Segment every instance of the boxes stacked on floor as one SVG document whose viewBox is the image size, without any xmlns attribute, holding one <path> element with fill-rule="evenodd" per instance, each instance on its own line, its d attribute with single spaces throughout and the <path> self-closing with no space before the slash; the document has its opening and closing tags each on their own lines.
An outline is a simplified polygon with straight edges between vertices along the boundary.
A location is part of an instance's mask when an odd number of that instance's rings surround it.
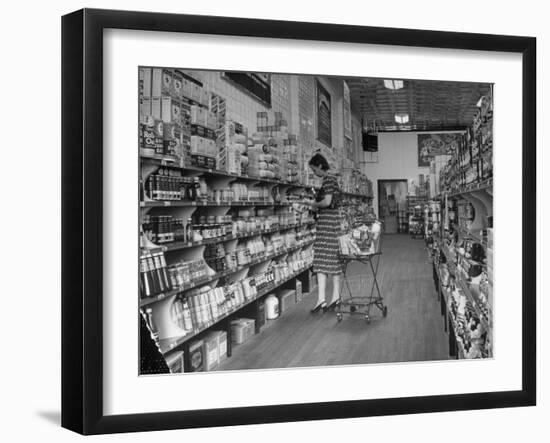
<svg viewBox="0 0 550 443">
<path fill-rule="evenodd" d="M 259 330 L 260 330 L 265 326 L 266 322 L 266 318 L 265 301 L 263 300 L 259 300 L 258 305 L 257 317 L 256 321 L 257 321 L 256 325 L 258 329 Z"/>
<path fill-rule="evenodd" d="M 302 286 L 302 282 L 298 280 L 296 280 L 295 285 L 295 302 L 298 303 L 302 301 L 303 297 Z"/>
<path fill-rule="evenodd" d="M 284 289 L 277 292 L 277 296 L 279 301 L 279 310 L 281 314 L 288 310 L 292 305 L 296 303 L 295 298 L 296 294 L 295 290 L 289 289 Z"/>
<path fill-rule="evenodd" d="M 194 340 L 189 343 L 189 364 L 187 368 L 188 372 L 199 372 L 204 371 L 204 344 L 203 340 Z"/>
<path fill-rule="evenodd" d="M 184 355 L 183 351 L 177 351 L 171 353 L 165 357 L 166 362 L 172 374 L 177 373 L 184 373 Z"/>
<path fill-rule="evenodd" d="M 231 321 L 231 339 L 233 344 L 243 344 L 248 340 L 254 335 L 255 327 L 255 320 L 247 318 L 238 318 Z"/>
<path fill-rule="evenodd" d="M 206 333 L 201 339 L 195 340 L 189 343 L 189 363 L 188 372 L 192 372 L 211 371 L 218 367 L 220 363 L 224 361 L 227 357 L 227 331 L 212 330 Z"/>
<path fill-rule="evenodd" d="M 255 303 L 250 304 L 241 311 L 241 315 L 246 318 L 255 318 L 255 326 L 258 333 L 265 326 L 266 320 L 266 315 L 265 298 L 261 298 Z"/>
</svg>

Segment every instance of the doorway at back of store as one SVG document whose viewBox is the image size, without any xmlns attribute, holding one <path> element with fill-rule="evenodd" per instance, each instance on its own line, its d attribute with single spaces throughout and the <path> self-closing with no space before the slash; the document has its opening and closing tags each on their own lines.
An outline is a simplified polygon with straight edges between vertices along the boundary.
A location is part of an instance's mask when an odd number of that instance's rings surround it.
<svg viewBox="0 0 550 443">
<path fill-rule="evenodd" d="M 406 179 L 387 179 L 382 180 L 378 180 L 378 211 L 379 217 L 384 224 L 384 232 L 387 234 L 393 234 L 403 232 L 402 226 L 402 220 L 406 212 L 406 198 L 408 191 L 408 183 Z"/>
</svg>

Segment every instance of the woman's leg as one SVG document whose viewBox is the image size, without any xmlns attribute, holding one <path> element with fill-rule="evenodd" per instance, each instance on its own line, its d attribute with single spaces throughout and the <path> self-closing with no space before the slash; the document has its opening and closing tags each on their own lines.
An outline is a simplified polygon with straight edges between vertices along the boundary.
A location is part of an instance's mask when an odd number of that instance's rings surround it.
<svg viewBox="0 0 550 443">
<path fill-rule="evenodd" d="M 321 272 L 317 273 L 318 286 L 318 300 L 316 306 L 324 302 L 325 302 L 325 294 L 327 275 Z"/>
<path fill-rule="evenodd" d="M 333 285 L 332 298 L 330 303 L 328 304 L 336 303 L 340 298 L 340 288 L 341 274 L 334 274 L 333 277 Z"/>
</svg>

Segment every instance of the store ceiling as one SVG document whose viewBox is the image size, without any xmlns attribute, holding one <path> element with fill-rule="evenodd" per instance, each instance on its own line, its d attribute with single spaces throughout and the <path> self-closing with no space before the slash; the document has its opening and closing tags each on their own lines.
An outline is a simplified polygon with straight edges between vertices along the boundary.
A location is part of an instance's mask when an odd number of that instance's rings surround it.
<svg viewBox="0 0 550 443">
<path fill-rule="evenodd" d="M 403 88 L 395 90 L 388 89 L 384 85 L 384 79 L 372 78 L 346 78 L 350 91 L 352 109 L 364 118 L 368 127 L 372 128 L 374 121 L 379 131 L 422 130 L 443 130 L 464 129 L 472 124 L 476 104 L 481 96 L 489 93 L 490 85 L 486 83 L 456 82 L 413 80 L 403 80 Z M 407 114 L 410 120 L 405 124 L 397 124 L 395 118 L 395 114 Z"/>
</svg>

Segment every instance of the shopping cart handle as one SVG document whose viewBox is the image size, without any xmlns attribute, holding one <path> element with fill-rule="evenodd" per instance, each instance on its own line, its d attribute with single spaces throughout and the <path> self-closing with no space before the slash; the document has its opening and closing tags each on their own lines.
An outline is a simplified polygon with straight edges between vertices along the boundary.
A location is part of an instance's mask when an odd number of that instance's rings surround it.
<svg viewBox="0 0 550 443">
<path fill-rule="evenodd" d="M 374 223 L 378 223 L 381 225 L 383 225 L 383 221 L 376 219 L 361 219 L 354 221 L 352 225 L 353 228 L 363 225 L 370 225 Z"/>
</svg>

